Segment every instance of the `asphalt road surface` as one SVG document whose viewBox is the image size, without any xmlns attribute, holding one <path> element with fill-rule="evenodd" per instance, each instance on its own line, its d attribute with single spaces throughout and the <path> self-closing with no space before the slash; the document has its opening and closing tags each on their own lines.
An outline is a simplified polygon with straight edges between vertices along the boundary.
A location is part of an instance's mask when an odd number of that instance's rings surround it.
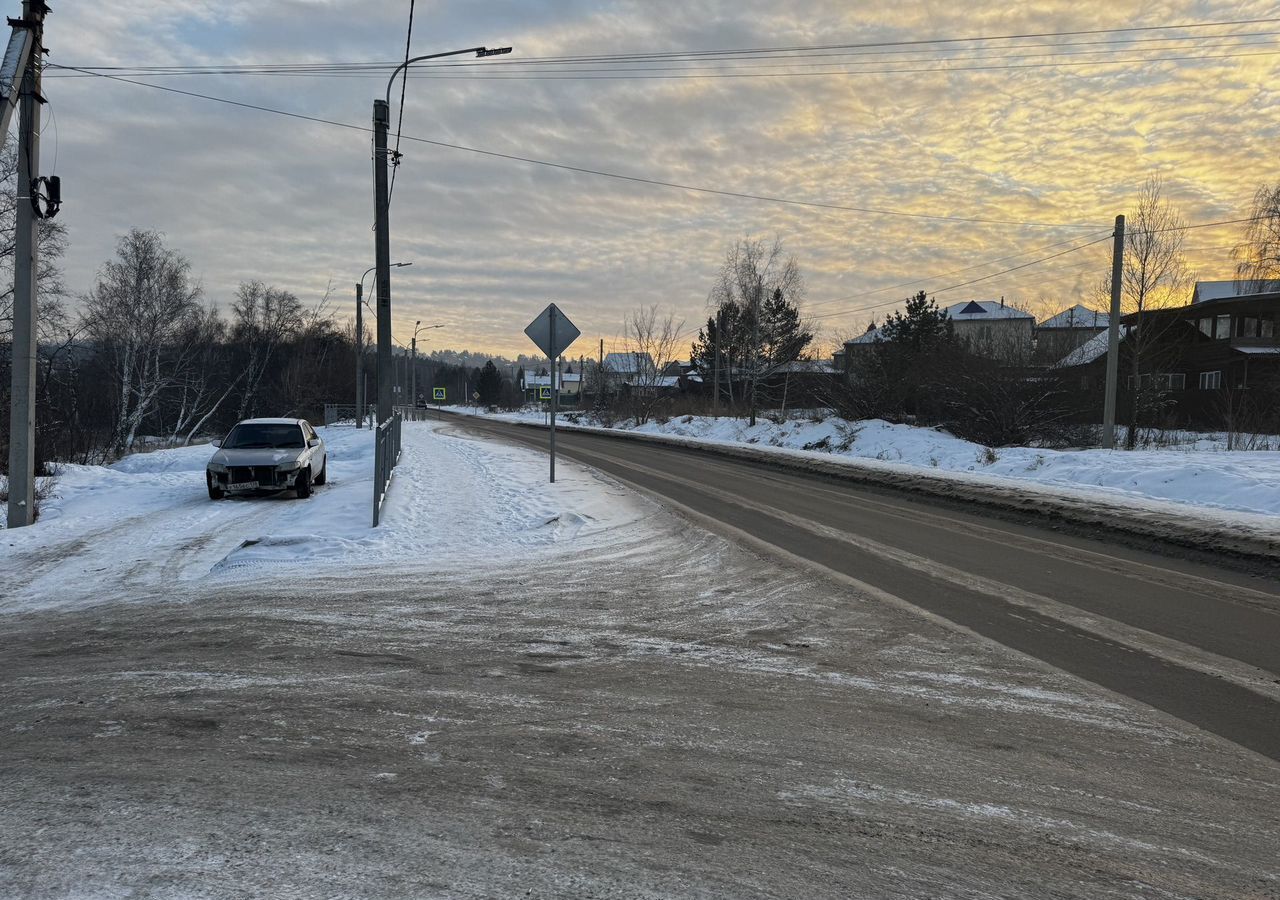
<svg viewBox="0 0 1280 900">
<path fill-rule="evenodd" d="M 558 430 L 559 454 L 606 472 L 751 543 L 762 544 L 877 592 L 886 600 L 903 602 L 1280 761 L 1280 589 L 1271 579 L 1120 545 L 1112 538 L 1071 535 L 1033 525 L 1001 520 L 898 494 L 683 449 L 582 432 Z M 496 421 L 449 418 L 469 430 L 535 447 L 546 447 L 547 433 Z"/>
</svg>

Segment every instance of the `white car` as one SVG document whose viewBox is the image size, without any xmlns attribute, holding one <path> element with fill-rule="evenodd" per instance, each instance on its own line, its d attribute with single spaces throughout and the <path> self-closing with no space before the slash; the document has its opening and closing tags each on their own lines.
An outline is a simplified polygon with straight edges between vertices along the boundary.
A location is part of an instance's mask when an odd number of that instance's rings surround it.
<svg viewBox="0 0 1280 900">
<path fill-rule="evenodd" d="M 310 496 L 312 485 L 323 485 L 327 478 L 327 452 L 323 441 L 306 420 L 286 418 L 258 418 L 241 421 L 220 441 L 213 442 L 218 449 L 207 465 L 206 480 L 210 499 L 218 500 L 229 494 L 264 494 L 293 489 L 300 500 Z"/>
</svg>

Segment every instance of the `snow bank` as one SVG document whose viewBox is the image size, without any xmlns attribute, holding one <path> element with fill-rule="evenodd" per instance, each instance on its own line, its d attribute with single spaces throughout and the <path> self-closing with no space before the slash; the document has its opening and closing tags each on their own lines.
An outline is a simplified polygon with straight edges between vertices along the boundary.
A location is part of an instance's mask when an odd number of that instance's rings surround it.
<svg viewBox="0 0 1280 900">
<path fill-rule="evenodd" d="M 329 453 L 327 482 L 303 502 L 288 492 L 269 497 L 208 499 L 203 470 L 214 449 L 206 445 L 131 455 L 111 466 L 64 466 L 36 524 L 0 532 L 0 565 L 13 574 L 11 593 L 0 600 L 0 612 L 178 593 L 184 583 L 207 578 L 260 578 L 263 567 L 304 569 L 309 576 L 351 572 L 356 577 L 415 577 L 478 566 L 504 566 L 545 552 L 573 553 L 611 541 L 642 536 L 653 505 L 599 474 L 562 460 L 555 485 L 549 484 L 545 454 L 455 433 L 447 422 L 404 423 L 402 457 L 384 503 L 380 528 L 372 528 L 373 432 L 346 427 L 319 428 Z"/>
<path fill-rule="evenodd" d="M 990 449 L 937 429 L 894 424 L 881 420 L 850 422 L 836 417 L 791 419 L 780 424 L 761 418 L 753 428 L 745 419 L 684 416 L 661 423 L 619 427 L 639 433 L 691 439 L 710 444 L 741 445 L 817 454 L 837 458 L 871 460 L 942 473 L 967 473 L 1045 486 L 1091 490 L 1112 501 L 1125 497 L 1164 501 L 1205 509 L 1280 516 L 1280 451 L 1223 451 L 1212 437 L 1166 449 L 1126 451 L 1091 449 L 1062 451 L 1025 447 Z M 536 411 L 490 414 L 511 421 L 544 422 L 545 414 Z"/>
</svg>

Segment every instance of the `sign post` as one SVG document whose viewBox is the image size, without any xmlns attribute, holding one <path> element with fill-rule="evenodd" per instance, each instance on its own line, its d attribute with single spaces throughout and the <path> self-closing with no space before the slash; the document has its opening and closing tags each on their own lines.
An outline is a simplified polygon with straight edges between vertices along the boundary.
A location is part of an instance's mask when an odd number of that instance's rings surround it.
<svg viewBox="0 0 1280 900">
<path fill-rule="evenodd" d="M 555 443 L 559 385 L 558 380 L 559 360 L 563 352 L 580 336 L 580 331 L 552 302 L 525 328 L 525 333 L 547 356 L 552 365 L 550 440 L 550 482 L 555 483 Z"/>
</svg>

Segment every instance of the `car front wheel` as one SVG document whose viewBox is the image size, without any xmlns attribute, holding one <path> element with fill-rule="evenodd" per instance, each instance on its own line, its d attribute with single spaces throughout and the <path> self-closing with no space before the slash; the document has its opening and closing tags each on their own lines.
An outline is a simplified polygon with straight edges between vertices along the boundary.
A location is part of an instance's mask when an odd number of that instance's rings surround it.
<svg viewBox="0 0 1280 900">
<path fill-rule="evenodd" d="M 319 473 L 315 477 L 313 481 L 313 485 L 324 485 L 327 480 L 327 457 Z"/>
<path fill-rule="evenodd" d="M 311 494 L 311 477 L 310 468 L 299 470 L 295 483 L 296 495 L 298 499 L 307 499 Z"/>
<path fill-rule="evenodd" d="M 206 473 L 206 479 L 209 496 L 211 500 L 218 500 L 222 499 L 224 495 L 224 491 L 220 488 L 216 486 L 214 478 L 210 473 Z"/>
</svg>

